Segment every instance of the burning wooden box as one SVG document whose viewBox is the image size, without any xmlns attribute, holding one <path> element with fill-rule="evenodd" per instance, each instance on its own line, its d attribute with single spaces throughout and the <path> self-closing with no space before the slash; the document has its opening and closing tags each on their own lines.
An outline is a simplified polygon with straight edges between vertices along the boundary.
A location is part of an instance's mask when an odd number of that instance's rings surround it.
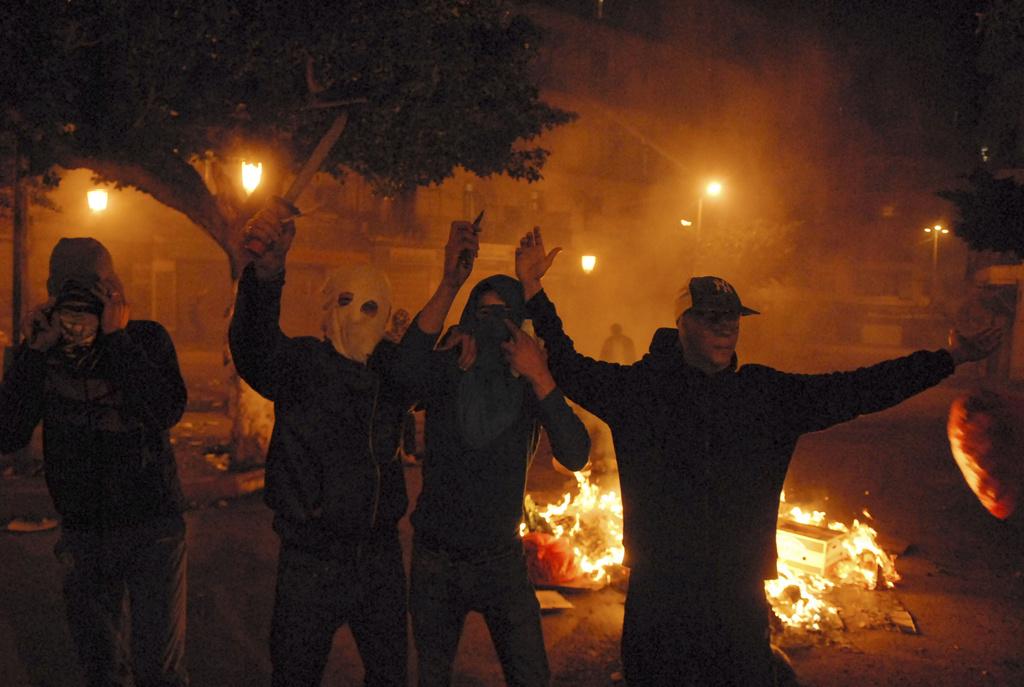
<svg viewBox="0 0 1024 687">
<path fill-rule="evenodd" d="M 845 533 L 818 526 L 780 519 L 777 525 L 776 538 L 778 558 L 796 569 L 814 573 L 824 577 L 831 568 L 847 555 L 842 544 Z"/>
</svg>

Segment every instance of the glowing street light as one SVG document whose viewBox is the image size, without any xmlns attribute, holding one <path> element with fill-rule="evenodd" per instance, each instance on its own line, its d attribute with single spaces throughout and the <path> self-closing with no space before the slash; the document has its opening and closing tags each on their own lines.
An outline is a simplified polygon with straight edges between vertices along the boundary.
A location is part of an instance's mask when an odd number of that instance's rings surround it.
<svg viewBox="0 0 1024 687">
<path fill-rule="evenodd" d="M 934 298 L 937 286 L 937 270 L 938 248 L 938 242 L 940 235 L 946 234 L 950 231 L 939 224 L 932 225 L 934 226 L 924 228 L 924 232 L 932 235 L 932 273 L 931 277 L 932 285 L 932 297 Z"/>
<path fill-rule="evenodd" d="M 585 274 L 589 274 L 593 271 L 596 265 L 596 256 L 592 255 L 582 255 L 581 258 L 581 268 Z"/>
<path fill-rule="evenodd" d="M 243 161 L 241 165 L 241 179 L 243 188 L 247 194 L 251 194 L 259 185 L 261 181 L 263 167 L 261 162 L 257 163 L 251 163 Z"/>
<path fill-rule="evenodd" d="M 693 222 L 689 220 L 685 219 L 680 219 L 680 225 L 684 227 L 689 227 L 693 225 Z"/>
<path fill-rule="evenodd" d="M 723 191 L 723 186 L 721 182 L 713 180 L 707 184 L 705 190 L 698 199 L 698 206 L 696 228 L 696 235 L 699 242 L 702 235 L 702 226 L 703 204 L 705 197 L 710 197 L 714 198 L 720 196 Z"/>
<path fill-rule="evenodd" d="M 96 213 L 106 210 L 108 203 L 108 192 L 104 189 L 94 189 L 87 192 L 87 201 L 89 209 L 93 212 Z"/>
</svg>

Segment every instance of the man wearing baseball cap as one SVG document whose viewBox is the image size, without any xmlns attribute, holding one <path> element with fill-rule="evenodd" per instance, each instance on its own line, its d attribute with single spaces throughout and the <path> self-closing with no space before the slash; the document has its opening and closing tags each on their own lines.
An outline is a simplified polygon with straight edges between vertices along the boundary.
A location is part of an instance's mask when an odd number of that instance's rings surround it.
<svg viewBox="0 0 1024 687">
<path fill-rule="evenodd" d="M 887 408 L 940 382 L 960 363 L 982 359 L 998 347 L 1000 332 L 992 329 L 970 337 L 952 331 L 948 350 L 923 351 L 851 372 L 816 375 L 789 374 L 759 365 L 738 366 L 735 352 L 742 317 L 759 313 L 743 304 L 732 285 L 717 276 L 693 277 L 676 302 L 676 327 L 659 329 L 642 361 L 627 366 L 593 360 L 577 353 L 540 281 L 560 249 L 545 252 L 539 228 L 523 237 L 515 261 L 537 334 L 545 341 L 554 378 L 568 397 L 605 421 L 611 427 L 618 463 L 623 504 L 625 563 L 631 569 L 621 648 L 627 685 L 766 687 L 777 683 L 769 638 L 769 610 L 762 581 L 776 577 L 775 531 L 780 491 L 799 436 Z"/>
</svg>

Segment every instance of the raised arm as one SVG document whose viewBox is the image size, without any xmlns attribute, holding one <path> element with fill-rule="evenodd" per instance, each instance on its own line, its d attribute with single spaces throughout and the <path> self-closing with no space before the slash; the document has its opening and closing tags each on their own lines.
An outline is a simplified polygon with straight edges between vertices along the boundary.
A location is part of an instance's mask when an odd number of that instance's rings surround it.
<svg viewBox="0 0 1024 687">
<path fill-rule="evenodd" d="M 628 390 L 629 367 L 595 360 L 577 352 L 572 341 L 565 332 L 553 304 L 542 289 L 541 280 L 561 249 L 556 247 L 549 254 L 545 250 L 540 228 L 535 229 L 523 237 L 516 251 L 516 273 L 523 285 L 527 302 L 527 311 L 538 335 L 543 341 L 548 355 L 547 364 L 559 387 L 567 396 L 594 414 L 606 420 L 615 407 L 621 407 L 621 395 Z"/>
<path fill-rule="evenodd" d="M 261 395 L 270 400 L 277 400 L 285 386 L 295 380 L 296 366 L 301 360 L 301 355 L 291 355 L 292 340 L 284 334 L 279 325 L 281 295 L 285 281 L 285 259 L 295 232 L 294 224 L 286 219 L 291 215 L 288 207 L 273 204 L 260 211 L 248 222 L 244 231 L 243 248 L 253 260 L 244 270 L 238 284 L 235 303 L 229 330 L 229 346 L 235 367 L 242 379 Z M 252 246 L 264 249 L 258 253 L 252 252 Z"/>
<path fill-rule="evenodd" d="M 478 252 L 479 242 L 473 223 L 457 221 L 451 224 L 449 237 L 445 247 L 444 270 L 440 284 L 408 329 L 399 346 L 398 375 L 400 380 L 411 388 L 418 399 L 422 399 L 439 382 L 438 377 L 442 372 L 439 357 L 432 351 L 455 298 L 472 271 L 473 260 L 459 259 L 466 250 L 474 259 Z M 455 334 L 446 343 L 446 348 L 461 346 L 460 366 L 467 368 L 472 361 L 473 347 L 472 339 Z"/>
<path fill-rule="evenodd" d="M 546 356 L 536 341 L 509 320 L 505 322 L 512 335 L 511 340 L 503 343 L 502 347 L 511 368 L 530 383 L 537 402 L 539 420 L 547 432 L 555 458 L 569 470 L 576 471 L 583 469 L 588 461 L 590 446 L 589 436 L 582 422 L 569 406 L 556 385 L 547 365 Z"/>
</svg>

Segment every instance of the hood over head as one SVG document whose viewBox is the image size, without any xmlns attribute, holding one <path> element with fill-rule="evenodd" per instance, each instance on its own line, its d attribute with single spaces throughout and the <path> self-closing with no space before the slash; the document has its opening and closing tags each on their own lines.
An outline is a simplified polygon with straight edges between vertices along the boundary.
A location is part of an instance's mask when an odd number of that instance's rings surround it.
<svg viewBox="0 0 1024 687">
<path fill-rule="evenodd" d="M 123 285 L 115 272 L 112 257 L 104 245 L 95 239 L 88 237 L 80 238 L 61 238 L 51 252 L 47 285 L 48 295 L 60 301 L 66 300 L 74 294 L 74 298 L 80 299 L 87 293 L 88 298 L 98 303 L 98 299 L 89 292 L 94 285 L 101 281 L 112 281 L 112 286 L 123 293 Z"/>
</svg>

